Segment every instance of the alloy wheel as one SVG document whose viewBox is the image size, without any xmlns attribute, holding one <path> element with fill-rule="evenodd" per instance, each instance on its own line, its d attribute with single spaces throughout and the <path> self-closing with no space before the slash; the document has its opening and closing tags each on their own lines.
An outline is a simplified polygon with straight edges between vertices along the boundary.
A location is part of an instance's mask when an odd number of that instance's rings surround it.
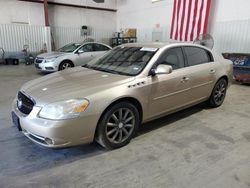
<svg viewBox="0 0 250 188">
<path fill-rule="evenodd" d="M 135 125 L 135 116 L 131 110 L 127 108 L 121 108 L 117 110 L 109 117 L 109 118 L 106 125 L 106 136 L 108 140 L 112 143 L 118 144 L 123 142 L 130 137 L 133 132 Z"/>
<path fill-rule="evenodd" d="M 223 81 L 219 82 L 215 89 L 214 96 L 214 100 L 216 104 L 221 104 L 223 101 L 225 97 L 226 91 L 226 86 L 225 82 L 221 82 Z"/>
<path fill-rule="evenodd" d="M 70 63 L 66 62 L 62 65 L 62 70 L 67 69 L 72 67 Z"/>
</svg>

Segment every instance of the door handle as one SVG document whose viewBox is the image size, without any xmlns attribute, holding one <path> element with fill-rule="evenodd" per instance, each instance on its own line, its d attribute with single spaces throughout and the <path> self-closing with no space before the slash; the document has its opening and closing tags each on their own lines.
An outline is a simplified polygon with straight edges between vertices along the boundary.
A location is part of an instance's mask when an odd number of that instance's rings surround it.
<svg viewBox="0 0 250 188">
<path fill-rule="evenodd" d="M 210 74 L 214 74 L 216 71 L 213 69 L 211 69 L 210 72 Z"/>
<path fill-rule="evenodd" d="M 185 76 L 181 79 L 181 82 L 185 82 L 189 81 L 189 78 Z"/>
</svg>

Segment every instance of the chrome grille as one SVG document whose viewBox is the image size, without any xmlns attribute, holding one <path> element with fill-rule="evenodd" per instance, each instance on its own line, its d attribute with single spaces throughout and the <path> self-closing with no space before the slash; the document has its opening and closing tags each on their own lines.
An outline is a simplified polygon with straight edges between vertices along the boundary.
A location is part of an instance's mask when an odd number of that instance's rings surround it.
<svg viewBox="0 0 250 188">
<path fill-rule="evenodd" d="M 19 90 L 17 98 L 17 107 L 19 110 L 21 112 L 27 115 L 32 111 L 34 105 L 35 105 L 33 101 L 28 97 L 21 92 Z"/>
<path fill-rule="evenodd" d="M 45 59 L 43 58 L 36 58 L 35 61 L 35 63 L 43 63 L 41 62 Z"/>
</svg>

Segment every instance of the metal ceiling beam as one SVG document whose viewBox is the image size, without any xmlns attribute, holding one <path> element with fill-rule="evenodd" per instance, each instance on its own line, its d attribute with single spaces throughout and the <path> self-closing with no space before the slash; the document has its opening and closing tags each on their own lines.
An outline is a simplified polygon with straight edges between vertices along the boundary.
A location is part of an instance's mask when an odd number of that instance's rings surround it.
<svg viewBox="0 0 250 188">
<path fill-rule="evenodd" d="M 117 10 L 116 9 L 112 9 L 106 8 L 96 7 L 81 5 L 70 4 L 64 3 L 54 2 L 48 1 L 48 5 L 53 5 L 64 6 L 68 7 L 81 8 L 93 10 L 107 11 L 112 12 L 117 12 Z M 18 1 L 29 2 L 38 3 L 43 4 L 44 2 L 45 1 L 35 0 L 20 0 Z"/>
<path fill-rule="evenodd" d="M 104 3 L 104 0 L 93 0 L 94 2 L 99 3 Z"/>
</svg>

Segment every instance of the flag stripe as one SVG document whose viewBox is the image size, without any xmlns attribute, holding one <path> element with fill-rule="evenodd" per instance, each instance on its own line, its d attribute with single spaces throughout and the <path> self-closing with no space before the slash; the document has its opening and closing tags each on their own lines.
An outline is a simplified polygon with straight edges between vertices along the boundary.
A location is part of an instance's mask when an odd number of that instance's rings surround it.
<svg viewBox="0 0 250 188">
<path fill-rule="evenodd" d="M 183 9 L 181 22 L 180 33 L 180 41 L 184 40 L 183 39 L 183 35 L 182 37 L 183 33 L 184 21 L 185 17 L 186 5 L 186 0 L 183 0 Z"/>
<path fill-rule="evenodd" d="M 202 15 L 204 3 L 204 0 L 202 0 L 200 9 L 199 14 L 199 18 L 197 28 L 197 35 L 195 36 L 199 36 L 200 34 L 201 29 L 202 17 L 204 15 Z"/>
<path fill-rule="evenodd" d="M 188 41 L 188 35 L 190 23 L 190 18 L 191 12 L 192 0 L 189 0 L 188 12 L 187 21 L 186 29 L 185 36 L 185 41 Z"/>
<path fill-rule="evenodd" d="M 211 0 L 207 0 L 206 13 L 204 27 L 204 33 L 206 33 L 207 32 L 208 20 L 210 12 Z"/>
<path fill-rule="evenodd" d="M 197 10 L 198 4 L 198 0 L 195 0 L 194 11 L 193 15 L 192 28 L 190 36 L 190 40 L 193 41 L 194 33 L 195 26 L 196 22 Z"/>
<path fill-rule="evenodd" d="M 208 24 L 211 1 L 212 0 L 174 0 L 172 19 L 170 34 L 170 38 L 175 40 L 184 41 L 193 41 L 198 35 L 206 33 Z"/>
<path fill-rule="evenodd" d="M 188 10 L 189 0 L 186 0 L 185 7 L 185 15 L 183 27 L 183 32 L 182 37 L 183 41 L 185 41 L 185 37 L 186 33 L 185 30 L 186 32 L 187 22 L 188 21 L 187 18 Z"/>
<path fill-rule="evenodd" d="M 204 28 L 206 13 L 206 2 L 208 1 L 204 0 L 203 7 L 202 17 L 201 26 L 200 34 L 203 34 L 204 32 Z"/>
<path fill-rule="evenodd" d="M 171 30 L 170 37 L 172 40 L 173 36 L 174 24 L 175 20 L 176 8 L 176 0 L 174 0 L 173 12 L 172 19 Z"/>
<path fill-rule="evenodd" d="M 181 0 L 178 0 L 177 13 L 177 25 L 175 35 L 175 40 L 179 39 L 178 38 L 179 22 L 179 16 L 180 10 Z"/>
</svg>

